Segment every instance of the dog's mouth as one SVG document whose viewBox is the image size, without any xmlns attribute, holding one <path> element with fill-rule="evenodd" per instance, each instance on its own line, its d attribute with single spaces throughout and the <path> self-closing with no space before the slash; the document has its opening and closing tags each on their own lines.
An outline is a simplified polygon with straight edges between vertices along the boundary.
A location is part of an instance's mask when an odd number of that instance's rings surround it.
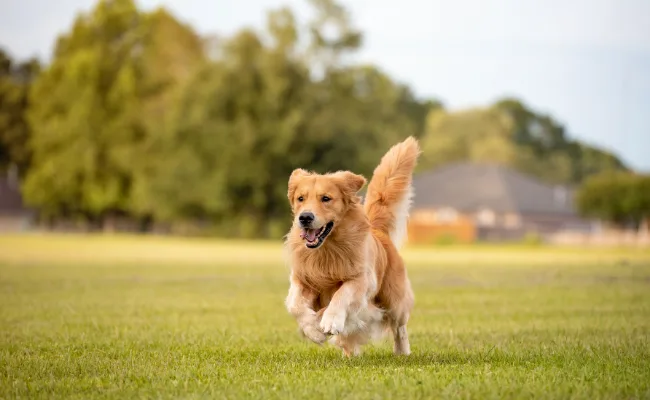
<svg viewBox="0 0 650 400">
<path fill-rule="evenodd" d="M 332 230 L 334 223 L 330 222 L 318 229 L 312 229 L 302 228 L 301 236 L 306 242 L 306 247 L 313 249 L 317 248 L 322 245 L 325 239 L 329 234 Z"/>
</svg>

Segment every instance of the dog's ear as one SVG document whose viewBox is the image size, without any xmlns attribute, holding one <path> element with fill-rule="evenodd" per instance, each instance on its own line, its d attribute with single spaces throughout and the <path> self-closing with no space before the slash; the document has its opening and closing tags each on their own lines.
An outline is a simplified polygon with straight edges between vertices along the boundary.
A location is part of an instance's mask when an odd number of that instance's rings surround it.
<svg viewBox="0 0 650 400">
<path fill-rule="evenodd" d="M 355 194 L 363 188 L 367 181 L 365 177 L 345 170 L 343 177 L 350 191 Z"/>
<path fill-rule="evenodd" d="M 294 170 L 290 176 L 288 183 L 288 191 L 287 196 L 292 204 L 298 180 L 303 177 L 310 175 L 308 171 L 299 168 Z"/>
<path fill-rule="evenodd" d="M 356 195 L 363 187 L 367 182 L 365 177 L 348 171 L 343 171 L 336 173 L 339 177 L 340 185 L 342 190 L 346 195 L 350 199 L 354 202 L 360 202 L 360 197 Z"/>
</svg>

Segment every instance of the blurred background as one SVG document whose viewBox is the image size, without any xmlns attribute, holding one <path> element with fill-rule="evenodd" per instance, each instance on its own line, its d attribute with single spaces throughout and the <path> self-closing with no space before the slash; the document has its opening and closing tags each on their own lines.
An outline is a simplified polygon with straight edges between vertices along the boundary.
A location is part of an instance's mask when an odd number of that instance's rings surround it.
<svg viewBox="0 0 650 400">
<path fill-rule="evenodd" d="M 531 243 L 648 245 L 650 205 L 650 2 L 643 0 L 562 1 L 470 0 L 459 1 L 307 0 L 244 0 L 237 2 L 126 0 L 69 0 L 53 2 L 25 1 L 2 2 L 0 19 L 0 229 L 5 232 L 45 231 L 108 231 L 252 238 L 280 238 L 290 226 L 285 184 L 291 171 L 299 166 L 321 172 L 349 169 L 369 177 L 382 155 L 393 144 L 412 134 L 420 139 L 424 151 L 415 180 L 416 199 L 410 224 L 410 241 L 422 243 L 469 243 L 479 241 L 522 241 Z"/>
</svg>

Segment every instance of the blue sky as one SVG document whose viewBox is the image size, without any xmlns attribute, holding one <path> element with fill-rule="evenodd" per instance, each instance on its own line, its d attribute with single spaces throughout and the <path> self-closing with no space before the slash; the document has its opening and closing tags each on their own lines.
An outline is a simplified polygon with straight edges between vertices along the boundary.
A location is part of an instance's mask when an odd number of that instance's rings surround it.
<svg viewBox="0 0 650 400">
<path fill-rule="evenodd" d="M 358 57 L 360 61 L 376 63 L 395 78 L 409 84 L 418 95 L 439 98 L 451 109 L 485 105 L 503 96 L 516 96 L 537 109 L 551 114 L 565 125 L 572 136 L 615 152 L 634 168 L 650 172 L 650 0 L 399 0 L 342 0 L 365 35 L 365 45 Z M 0 44 L 19 57 L 37 55 L 44 59 L 48 58 L 56 35 L 68 29 L 77 11 L 91 9 L 94 0 L 0 0 Z M 304 16 L 306 12 L 306 0 L 138 0 L 145 9 L 163 5 L 170 9 L 181 19 L 194 25 L 200 33 L 229 34 L 244 26 L 261 26 L 267 9 L 288 5 Z"/>
</svg>

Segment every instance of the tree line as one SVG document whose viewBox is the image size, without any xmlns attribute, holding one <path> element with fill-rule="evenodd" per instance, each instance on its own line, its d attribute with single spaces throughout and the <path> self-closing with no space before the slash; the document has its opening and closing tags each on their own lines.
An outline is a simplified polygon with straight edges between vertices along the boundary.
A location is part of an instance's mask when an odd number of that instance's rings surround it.
<svg viewBox="0 0 650 400">
<path fill-rule="evenodd" d="M 424 152 L 420 170 L 459 160 L 492 161 L 506 164 L 552 183 L 579 184 L 587 177 L 603 172 L 628 170 L 616 156 L 567 137 L 564 127 L 548 115 L 535 111 L 517 99 L 504 99 L 481 109 L 450 113 L 438 100 L 418 98 L 408 86 L 396 81 L 377 66 L 354 63 L 354 54 L 363 44 L 363 35 L 354 25 L 344 7 L 332 0 L 310 0 L 312 19 L 300 22 L 288 7 L 270 11 L 262 29 L 243 29 L 229 37 L 202 37 L 163 8 L 148 12 L 138 8 L 133 0 L 99 1 L 91 12 L 78 15 L 71 28 L 57 39 L 51 61 L 44 66 L 33 60 L 18 63 L 5 52 L 0 52 L 0 169 L 17 168 L 22 182 L 22 193 L 27 204 L 37 209 L 42 221 L 77 220 L 95 227 L 108 226 L 117 218 L 130 219 L 148 231 L 155 223 L 178 228 L 201 220 L 212 234 L 257 237 L 282 235 L 287 229 L 286 181 L 293 168 L 305 167 L 321 172 L 349 169 L 369 176 L 383 153 L 394 143 L 412 134 L 421 139 Z"/>
</svg>

